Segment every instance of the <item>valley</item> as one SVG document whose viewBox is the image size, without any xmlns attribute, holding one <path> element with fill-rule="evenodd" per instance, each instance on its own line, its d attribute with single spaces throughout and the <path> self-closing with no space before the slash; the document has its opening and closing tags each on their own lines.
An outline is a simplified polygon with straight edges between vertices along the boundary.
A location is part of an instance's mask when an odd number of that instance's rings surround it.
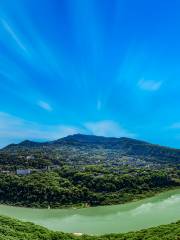
<svg viewBox="0 0 180 240">
<path fill-rule="evenodd" d="M 92 206 L 118 204 L 151 196 L 158 192 L 180 186 L 179 176 L 180 152 L 178 149 L 173 149 L 151 144 L 137 140 L 125 138 L 108 138 L 88 135 L 76 134 L 56 141 L 41 143 L 26 141 L 16 145 L 12 144 L 6 147 L 0 151 L 0 164 L 1 168 L 0 177 L 1 182 L 0 189 L 0 202 L 20 206 L 34 207 L 57 208 L 67 206 Z"/>
<path fill-rule="evenodd" d="M 127 138 L 111 138 L 88 135 L 76 134 L 54 141 L 41 143 L 29 141 L 24 141 L 19 144 L 12 144 L 0 150 L 0 215 L 5 215 L 9 217 L 14 217 L 20 220 L 33 222 L 56 231 L 61 231 L 69 233 L 78 232 L 88 234 L 106 234 L 133 231 L 137 231 L 142 229 L 178 221 L 180 218 L 179 200 L 180 192 L 180 150 L 164 147 L 133 139 Z M 120 239 L 136 239 L 136 235 L 143 234 L 143 229 L 142 232 L 128 233 L 124 235 L 103 236 L 96 239 L 113 239 L 117 237 Z M 75 239 L 76 236 L 57 233 L 51 233 L 59 236 L 53 239 Z M 93 239 L 93 237 L 88 237 L 82 236 L 82 239 Z M 50 237 L 51 234 L 50 230 L 45 230 Z M 2 216 L 0 221 L 5 222 Z M 6 223 L 13 220 L 7 219 Z M 174 236 L 179 234 L 177 230 Z M 18 231 L 15 228 L 11 231 Z M 162 227 L 158 227 L 159 232 Z M 48 237 L 44 239 L 51 239 L 52 238 Z"/>
</svg>

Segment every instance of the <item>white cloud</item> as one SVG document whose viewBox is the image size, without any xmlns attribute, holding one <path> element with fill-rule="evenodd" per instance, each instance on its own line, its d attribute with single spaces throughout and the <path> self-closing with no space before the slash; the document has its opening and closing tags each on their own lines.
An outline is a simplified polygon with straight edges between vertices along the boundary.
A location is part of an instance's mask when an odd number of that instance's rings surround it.
<svg viewBox="0 0 180 240">
<path fill-rule="evenodd" d="M 172 129 L 180 129 L 180 122 L 175 122 L 177 123 L 173 123 L 170 127 Z"/>
<path fill-rule="evenodd" d="M 145 80 L 143 79 L 138 82 L 138 87 L 143 90 L 148 91 L 155 91 L 159 90 L 162 84 L 162 81 L 149 80 Z"/>
<path fill-rule="evenodd" d="M 33 140 L 42 140 L 44 141 L 49 140 L 53 140 L 72 134 L 83 132 L 83 130 L 79 128 L 74 126 L 64 125 L 46 125 L 40 124 L 22 119 L 12 115 L 2 112 L 0 112 L 0 147 L 2 147 L 8 144 L 12 143 L 16 143 L 22 141 L 26 139 Z"/>
<path fill-rule="evenodd" d="M 53 110 L 50 104 L 44 101 L 39 101 L 38 104 L 38 106 L 45 110 L 50 112 L 51 111 Z"/>
<path fill-rule="evenodd" d="M 132 137 L 136 136 L 132 133 L 131 133 L 122 127 L 117 123 L 115 121 L 109 120 L 105 120 L 103 121 L 93 122 L 89 122 L 85 124 L 85 127 L 91 134 L 100 136 L 115 137 Z"/>
<path fill-rule="evenodd" d="M 25 46 L 21 41 L 17 35 L 13 30 L 8 23 L 8 22 L 1 18 L 0 20 L 2 24 L 2 25 L 4 28 L 9 34 L 16 43 L 23 51 L 27 53 L 27 50 Z"/>
<path fill-rule="evenodd" d="M 113 121 L 109 120 L 100 121 L 96 122 L 88 122 L 79 127 L 70 125 L 65 125 L 61 124 L 53 125 L 41 124 L 23 119 L 10 114 L 4 112 L 0 112 L 0 147 L 4 147 L 5 145 L 13 143 L 17 143 L 27 139 L 29 140 L 42 141 L 56 140 L 56 139 L 70 135 L 80 133 L 111 137 L 135 137 L 135 135 L 123 128 L 117 123 Z"/>
</svg>

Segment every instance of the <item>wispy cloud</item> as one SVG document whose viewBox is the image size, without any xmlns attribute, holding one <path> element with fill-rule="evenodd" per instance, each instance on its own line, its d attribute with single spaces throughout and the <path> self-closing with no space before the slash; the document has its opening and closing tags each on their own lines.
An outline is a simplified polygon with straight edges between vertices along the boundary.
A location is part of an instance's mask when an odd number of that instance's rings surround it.
<svg viewBox="0 0 180 240">
<path fill-rule="evenodd" d="M 172 129 L 180 129 L 180 122 L 175 122 L 177 123 L 173 123 L 170 127 Z"/>
<path fill-rule="evenodd" d="M 49 125 L 41 124 L 29 121 L 23 119 L 10 114 L 4 112 L 0 112 L 0 147 L 2 147 L 6 145 L 6 144 L 15 143 L 19 142 L 26 139 L 35 140 L 52 140 L 72 134 L 83 132 L 83 130 L 77 127 L 73 126 L 60 124 L 58 125 Z"/>
<path fill-rule="evenodd" d="M 95 122 L 88 122 L 80 126 L 76 126 L 60 124 L 52 125 L 42 124 L 26 120 L 16 116 L 9 114 L 5 112 L 0 112 L 0 147 L 4 146 L 11 143 L 17 143 L 26 139 L 38 141 L 44 141 L 53 140 L 70 135 L 78 133 L 92 134 L 94 135 L 112 137 L 135 137 L 135 135 L 122 127 L 117 123 L 115 121 L 107 120 Z"/>
<path fill-rule="evenodd" d="M 53 110 L 50 104 L 44 101 L 40 101 L 37 103 L 39 107 L 45 110 L 50 112 L 51 111 Z"/>
<path fill-rule="evenodd" d="M 148 80 L 141 79 L 138 83 L 138 87 L 142 90 L 149 91 L 155 91 L 159 90 L 162 85 L 162 81 Z"/>
<path fill-rule="evenodd" d="M 132 133 L 125 129 L 117 123 L 115 121 L 109 120 L 105 120 L 103 121 L 93 122 L 89 122 L 85 124 L 85 128 L 92 134 L 95 135 L 111 137 L 133 137 L 136 135 Z"/>
<path fill-rule="evenodd" d="M 27 50 L 25 46 L 22 42 L 18 36 L 14 31 L 10 25 L 9 25 L 7 21 L 1 18 L 0 21 L 5 30 L 7 31 L 10 36 L 16 43 L 20 49 L 27 53 Z"/>
</svg>

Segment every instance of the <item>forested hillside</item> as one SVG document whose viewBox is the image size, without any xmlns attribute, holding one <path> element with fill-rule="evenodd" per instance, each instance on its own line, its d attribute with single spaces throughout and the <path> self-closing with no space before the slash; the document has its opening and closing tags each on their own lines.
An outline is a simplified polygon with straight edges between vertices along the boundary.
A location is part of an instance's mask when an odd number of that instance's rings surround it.
<svg viewBox="0 0 180 240">
<path fill-rule="evenodd" d="M 102 164 L 105 166 L 117 166 L 128 165 L 141 167 L 142 166 L 147 166 L 151 168 L 158 168 L 164 165 L 180 165 L 180 150 L 164 147 L 133 139 L 125 138 L 110 138 L 77 134 L 75 135 L 69 136 L 55 141 L 40 143 L 29 141 L 25 141 L 19 144 L 11 144 L 0 151 L 0 167 L 3 169 L 11 169 L 13 170 L 20 167 L 27 167 L 42 168 L 51 165 L 62 165 L 66 164 L 77 167 L 87 164 L 93 165 Z"/>
<path fill-rule="evenodd" d="M 136 199 L 151 196 L 155 193 L 172 187 L 179 186 L 179 183 L 177 177 L 175 178 L 166 172 L 161 170 L 156 171 L 132 169 L 124 169 L 121 174 L 109 171 L 106 169 L 94 167 L 95 168 L 86 168 L 80 172 L 79 171 L 69 167 L 61 167 L 63 168 L 52 171 L 40 172 L 36 172 L 23 176 L 1 173 L 0 176 L 0 202 L 5 203 L 22 206 L 45 207 L 51 206 L 52 207 L 58 207 L 66 205 L 92 205 L 90 206 L 122 203 Z"/>
<path fill-rule="evenodd" d="M 179 168 L 180 156 L 180 151 L 176 149 L 172 149 L 150 144 L 145 142 L 126 138 L 109 138 L 83 135 L 77 134 L 53 142 L 39 143 L 25 141 L 16 145 L 11 145 L 5 148 L 0 151 L 0 202 L 17 205 L 41 207 L 58 207 L 66 205 L 92 205 L 90 206 L 122 203 L 152 195 L 157 192 L 174 187 L 180 186 L 180 172 Z M 18 169 L 23 169 L 30 170 L 23 174 L 19 174 Z"/>
</svg>

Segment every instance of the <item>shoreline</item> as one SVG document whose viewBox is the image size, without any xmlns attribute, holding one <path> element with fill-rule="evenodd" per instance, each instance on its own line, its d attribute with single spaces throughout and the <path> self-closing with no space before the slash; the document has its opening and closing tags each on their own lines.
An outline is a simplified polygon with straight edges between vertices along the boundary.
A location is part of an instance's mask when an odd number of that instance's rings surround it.
<svg viewBox="0 0 180 240">
<path fill-rule="evenodd" d="M 114 204 L 110 204 L 94 205 L 93 206 L 86 203 L 82 203 L 78 205 L 64 205 L 57 207 L 39 207 L 41 206 L 36 207 L 23 205 L 18 205 L 10 203 L 1 203 L 0 201 L 0 206 L 14 207 L 21 208 L 29 209 L 44 210 L 62 210 L 75 209 L 73 210 L 80 209 L 93 208 L 100 207 L 104 207 L 113 206 L 122 205 L 130 203 L 134 203 L 142 200 L 151 198 L 159 195 L 160 194 L 165 193 L 171 191 L 180 189 L 180 186 L 176 186 L 174 187 L 158 189 L 157 191 L 147 192 L 143 193 L 141 197 L 141 194 L 138 199 L 138 196 L 131 200 Z M 144 193 L 147 196 L 143 196 Z"/>
<path fill-rule="evenodd" d="M 66 233 L 61 231 L 57 231 L 51 230 L 38 224 L 30 223 L 32 222 L 23 221 L 9 217 L 3 216 L 0 215 L 0 223 L 2 223 L 2 227 L 0 233 L 3 233 L 4 237 L 8 237 L 12 238 L 12 232 L 14 236 L 21 234 L 22 238 L 31 240 L 32 238 L 32 233 L 36 233 L 33 236 L 40 240 L 44 236 L 47 240 L 47 233 L 51 234 L 48 239 L 57 239 L 81 239 L 88 240 L 97 239 L 102 240 L 113 239 L 111 240 L 120 239 L 143 239 L 148 236 L 152 239 L 178 239 L 173 237 L 179 237 L 179 231 L 177 232 L 178 228 L 179 230 L 180 221 L 174 221 L 170 223 L 165 223 L 155 226 L 139 229 L 134 231 L 130 231 L 122 233 L 120 232 L 116 233 L 100 234 L 84 234 L 80 232 Z M 41 230 L 41 236 L 37 238 L 37 234 L 39 233 L 39 230 Z M 18 227 L 22 225 L 22 230 Z M 158 238 L 164 236 L 163 238 Z M 9 233 L 9 229 L 11 230 Z M 8 229 L 8 231 L 5 230 Z M 2 238 L 5 239 L 7 238 Z"/>
<path fill-rule="evenodd" d="M 97 236 L 104 235 L 112 233 L 125 233 L 139 230 L 157 226 L 164 224 L 169 224 L 180 220 L 178 212 L 179 206 L 180 187 L 175 189 L 170 189 L 157 194 L 153 197 L 148 198 L 137 201 L 132 202 L 125 204 L 116 205 L 104 206 L 97 207 L 97 209 L 93 208 L 87 208 L 74 210 L 70 209 L 53 209 L 50 211 L 47 209 L 39 209 L 21 208 L 10 206 L 0 206 L 0 215 L 5 217 L 9 217 L 13 219 L 31 223 L 44 227 L 52 231 L 58 231 L 66 233 L 72 234 L 76 237 L 82 235 L 86 235 Z M 174 207 L 174 217 L 168 217 L 167 213 L 164 213 L 162 206 L 164 206 L 164 202 L 172 202 Z M 152 216 L 153 221 L 149 220 L 149 216 L 151 220 L 151 215 L 147 212 L 141 214 L 142 210 L 144 211 L 144 205 L 146 210 L 150 206 L 154 215 L 162 213 L 164 217 L 162 217 L 158 220 Z M 94 215 L 97 222 L 91 223 Z M 171 208 L 167 207 L 167 212 L 171 212 Z M 96 225 L 100 223 L 99 227 L 98 229 Z M 179 201 L 177 206 L 176 198 Z M 83 224 L 84 219 L 86 224 Z M 107 216 L 113 216 L 110 218 Z M 144 220 L 142 222 L 142 216 Z M 109 220 L 111 219 L 111 225 Z M 156 209 L 157 207 L 157 213 L 155 209 Z M 138 213 L 137 215 L 134 213 Z M 52 225 L 51 220 L 53 223 Z M 137 220 L 137 227 L 136 225 Z"/>
</svg>

